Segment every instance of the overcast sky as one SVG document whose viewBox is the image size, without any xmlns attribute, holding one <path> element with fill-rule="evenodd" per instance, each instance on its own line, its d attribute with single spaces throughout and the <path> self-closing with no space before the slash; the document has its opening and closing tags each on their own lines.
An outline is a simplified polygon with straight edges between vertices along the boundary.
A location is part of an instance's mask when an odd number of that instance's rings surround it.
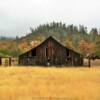
<svg viewBox="0 0 100 100">
<path fill-rule="evenodd" d="M 30 27 L 35 27 L 39 25 L 39 24 L 43 24 L 49 22 L 55 21 L 57 22 L 61 22 L 59 21 L 66 23 L 67 25 L 69 24 L 73 24 L 79 26 L 77 25 L 82 24 L 86 26 L 90 29 L 90 28 L 95 27 L 100 28 L 100 0 L 0 0 L 0 35 L 7 36 L 21 36 L 27 34 L 29 31 L 30 33 Z"/>
</svg>

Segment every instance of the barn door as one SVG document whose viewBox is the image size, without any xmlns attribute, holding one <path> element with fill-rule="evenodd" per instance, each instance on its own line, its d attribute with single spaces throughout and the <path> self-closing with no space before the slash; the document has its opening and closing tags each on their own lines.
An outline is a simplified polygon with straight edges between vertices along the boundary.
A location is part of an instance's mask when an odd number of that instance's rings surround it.
<svg viewBox="0 0 100 100">
<path fill-rule="evenodd" d="M 50 65 L 51 59 L 49 57 L 49 48 L 47 46 L 45 51 L 46 57 L 46 65 Z"/>
<path fill-rule="evenodd" d="M 72 64 L 71 63 L 70 51 L 66 49 L 66 64 L 68 65 Z"/>
</svg>

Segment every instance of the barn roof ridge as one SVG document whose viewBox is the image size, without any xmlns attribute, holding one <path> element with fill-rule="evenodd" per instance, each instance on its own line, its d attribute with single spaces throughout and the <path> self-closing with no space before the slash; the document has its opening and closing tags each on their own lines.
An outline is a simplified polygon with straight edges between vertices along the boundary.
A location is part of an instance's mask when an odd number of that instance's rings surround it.
<svg viewBox="0 0 100 100">
<path fill-rule="evenodd" d="M 36 48 L 46 41 L 50 39 L 51 38 L 52 39 L 61 45 L 61 46 L 65 47 L 59 42 L 57 41 L 59 40 L 57 40 L 52 36 L 50 36 L 48 37 L 36 46 L 25 52 L 20 55 L 22 55 L 29 52 L 30 51 Z"/>
</svg>

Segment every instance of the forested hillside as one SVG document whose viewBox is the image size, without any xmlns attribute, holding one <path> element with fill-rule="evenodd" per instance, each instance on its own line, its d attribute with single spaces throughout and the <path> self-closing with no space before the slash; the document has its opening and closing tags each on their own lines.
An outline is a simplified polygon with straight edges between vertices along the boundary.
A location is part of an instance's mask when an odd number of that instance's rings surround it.
<svg viewBox="0 0 100 100">
<path fill-rule="evenodd" d="M 77 26 L 71 25 L 65 26 L 67 25 L 60 22 L 59 23 L 55 22 L 52 22 L 52 23 L 41 25 L 36 28 L 32 28 L 32 27 L 30 28 L 31 32 L 27 35 L 23 37 L 20 37 L 22 38 L 17 37 L 14 39 L 0 39 L 0 55 L 3 56 L 17 56 L 21 53 L 26 51 L 34 47 L 47 38 L 47 37 L 52 36 L 60 42 L 67 47 L 68 47 L 83 54 L 84 55 L 86 55 L 88 53 L 95 53 L 95 55 L 99 55 L 100 57 L 100 34 L 98 30 L 96 29 L 98 28 L 92 28 L 89 33 L 87 30 L 87 27 L 86 27 L 82 25 Z"/>
</svg>

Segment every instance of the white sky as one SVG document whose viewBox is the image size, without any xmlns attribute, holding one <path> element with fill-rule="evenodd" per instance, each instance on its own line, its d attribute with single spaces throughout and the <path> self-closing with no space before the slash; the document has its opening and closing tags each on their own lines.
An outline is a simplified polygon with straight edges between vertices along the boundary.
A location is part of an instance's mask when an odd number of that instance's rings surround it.
<svg viewBox="0 0 100 100">
<path fill-rule="evenodd" d="M 67 25 L 69 24 L 73 24 L 79 26 L 77 25 L 82 24 L 86 26 L 90 29 L 90 28 L 95 27 L 100 28 L 100 0 L 0 0 L 0 35 L 7 36 L 14 36 L 18 35 L 19 36 L 24 35 L 29 32 L 30 32 L 30 27 L 35 27 L 41 24 L 45 24 L 45 23 L 54 21 L 59 22 L 61 21 L 62 22 L 66 23 Z"/>
</svg>

